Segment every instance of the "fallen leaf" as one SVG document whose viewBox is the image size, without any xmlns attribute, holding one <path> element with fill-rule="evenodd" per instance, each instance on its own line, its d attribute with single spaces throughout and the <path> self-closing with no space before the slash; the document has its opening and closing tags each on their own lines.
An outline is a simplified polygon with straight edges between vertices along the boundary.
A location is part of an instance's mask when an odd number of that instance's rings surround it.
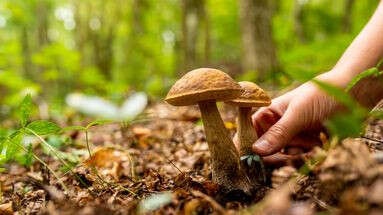
<svg viewBox="0 0 383 215">
<path fill-rule="evenodd" d="M 184 207 L 184 215 L 192 215 L 196 214 L 197 208 L 200 206 L 201 202 L 199 199 L 192 199 L 192 200 L 186 203 Z"/>
<path fill-rule="evenodd" d="M 12 202 L 7 202 L 9 203 L 1 204 L 0 207 L 0 214 L 5 215 L 12 215 L 14 211 L 13 210 L 12 206 Z"/>
</svg>

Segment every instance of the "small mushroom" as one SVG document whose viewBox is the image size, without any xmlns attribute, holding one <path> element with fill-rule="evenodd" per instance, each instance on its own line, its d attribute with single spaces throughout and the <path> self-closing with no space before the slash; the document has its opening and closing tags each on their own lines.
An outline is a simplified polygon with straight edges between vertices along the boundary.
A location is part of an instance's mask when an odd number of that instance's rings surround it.
<svg viewBox="0 0 383 215">
<path fill-rule="evenodd" d="M 240 145 L 239 146 L 239 151 L 241 156 L 252 154 L 252 144 L 258 139 L 257 134 L 252 124 L 251 117 L 252 111 L 252 107 L 260 107 L 267 106 L 271 104 L 271 100 L 264 90 L 254 83 L 246 81 L 243 81 L 238 83 L 242 89 L 241 95 L 237 98 L 226 102 L 227 103 L 238 107 L 238 136 Z"/>
<path fill-rule="evenodd" d="M 205 68 L 200 68 L 189 72 L 176 82 L 170 90 L 165 100 L 168 103 L 175 106 L 184 106 L 198 104 L 200 109 L 209 149 L 211 154 L 212 176 L 213 181 L 227 189 L 227 191 L 241 190 L 249 194 L 251 189 L 250 182 L 244 171 L 240 168 L 240 159 L 237 151 L 233 143 L 230 135 L 224 124 L 216 105 L 216 101 L 225 101 L 234 99 L 241 94 L 241 86 L 233 80 L 230 76 L 223 72 L 215 69 Z"/>
<path fill-rule="evenodd" d="M 254 83 L 246 81 L 238 82 L 242 89 L 242 94 L 238 98 L 231 100 L 225 103 L 231 104 L 238 107 L 238 117 L 237 119 L 238 129 L 237 133 L 239 141 L 239 153 L 242 160 L 246 159 L 248 165 L 250 167 L 252 160 L 259 161 L 262 169 L 262 177 L 265 182 L 265 174 L 262 159 L 258 156 L 253 154 L 252 148 L 252 144 L 258 139 L 257 134 L 252 124 L 251 116 L 252 112 L 252 107 L 258 107 L 267 106 L 271 104 L 271 100 L 264 90 Z"/>
</svg>

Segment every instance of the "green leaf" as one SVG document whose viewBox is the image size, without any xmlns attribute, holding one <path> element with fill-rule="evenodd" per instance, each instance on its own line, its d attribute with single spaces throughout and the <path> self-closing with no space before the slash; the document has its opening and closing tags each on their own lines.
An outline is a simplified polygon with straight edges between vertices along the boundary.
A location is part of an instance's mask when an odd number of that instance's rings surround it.
<svg viewBox="0 0 383 215">
<path fill-rule="evenodd" d="M 112 120 L 98 120 L 94 121 L 90 123 L 86 126 L 86 130 L 93 126 L 100 125 L 102 125 L 113 122 Z"/>
<path fill-rule="evenodd" d="M 65 145 L 67 139 L 63 136 L 55 135 L 50 135 L 46 140 L 47 143 L 51 146 L 58 149 Z"/>
<path fill-rule="evenodd" d="M 261 160 L 261 157 L 258 155 L 253 155 L 252 157 L 253 161 L 258 162 L 262 161 Z"/>
<path fill-rule="evenodd" d="M 370 112 L 369 115 L 375 118 L 379 119 L 383 119 L 383 111 L 381 110 L 374 110 Z"/>
<path fill-rule="evenodd" d="M 0 141 L 0 152 L 2 152 L 4 147 L 6 143 L 6 139 L 5 138 L 1 138 Z"/>
<path fill-rule="evenodd" d="M 27 94 L 22 101 L 19 107 L 18 113 L 20 120 L 22 126 L 25 127 L 28 121 L 31 114 L 32 106 L 32 99 L 30 94 Z"/>
<path fill-rule="evenodd" d="M 33 150 L 32 144 L 29 144 L 27 149 L 29 150 L 26 153 L 24 163 L 25 166 L 31 166 L 33 162 L 33 153 L 32 148 Z"/>
<path fill-rule="evenodd" d="M 241 156 L 240 159 L 241 161 L 246 160 L 252 155 L 243 155 L 245 156 Z"/>
<path fill-rule="evenodd" d="M 78 130 L 83 131 L 81 130 L 86 130 L 86 127 L 80 126 L 68 126 L 70 127 L 66 127 L 62 129 L 63 132 L 68 131 Z"/>
<path fill-rule="evenodd" d="M 379 68 L 374 67 L 372 68 L 367 70 L 359 74 L 351 80 L 351 81 L 346 88 L 346 90 L 347 92 L 360 81 L 360 80 L 369 76 L 375 76 L 380 74 L 381 72 L 377 69 Z"/>
<path fill-rule="evenodd" d="M 16 153 L 18 153 L 21 149 L 20 145 L 21 147 L 23 136 L 23 134 L 17 131 L 18 132 L 12 133 L 15 134 L 10 136 L 12 136 L 6 145 L 6 150 L 5 154 L 6 156 L 6 160 L 10 160 L 15 158 Z"/>
<path fill-rule="evenodd" d="M 61 129 L 57 124 L 44 120 L 37 120 L 39 121 L 34 121 L 27 125 L 26 127 L 34 132 L 38 135 L 44 135 L 56 133 L 62 130 Z"/>
<path fill-rule="evenodd" d="M 14 131 L 14 132 L 10 134 L 8 138 L 11 139 L 12 139 L 21 133 L 20 130 L 18 130 Z"/>
<path fill-rule="evenodd" d="M 253 161 L 251 157 L 250 156 L 247 160 L 247 165 L 250 167 L 252 163 L 252 161 Z"/>
<path fill-rule="evenodd" d="M 351 137 L 355 137 L 359 136 L 362 131 L 364 126 L 363 122 L 365 118 L 363 113 L 353 112 L 355 113 L 347 114 L 340 114 L 336 115 L 329 120 L 330 121 L 325 122 L 325 125 L 328 129 L 332 135 L 335 135 L 341 138 Z"/>
</svg>

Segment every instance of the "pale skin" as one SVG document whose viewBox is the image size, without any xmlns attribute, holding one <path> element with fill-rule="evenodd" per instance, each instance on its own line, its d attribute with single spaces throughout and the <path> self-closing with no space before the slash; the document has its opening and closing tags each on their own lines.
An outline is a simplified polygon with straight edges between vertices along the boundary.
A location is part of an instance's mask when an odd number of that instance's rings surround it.
<svg viewBox="0 0 383 215">
<path fill-rule="evenodd" d="M 282 165 L 301 158 L 307 154 L 314 146 L 321 145 L 317 135 L 321 131 L 323 121 L 329 118 L 337 112 L 342 110 L 341 105 L 311 82 L 307 82 L 295 89 L 279 97 L 275 98 L 270 106 L 259 109 L 252 117 L 254 126 L 260 138 L 253 144 L 252 149 L 256 154 L 263 156 L 265 163 Z M 373 16 L 368 23 L 351 44 L 331 71 L 319 75 L 316 79 L 323 81 L 344 89 L 355 76 L 369 68 L 376 66 L 383 57 L 383 1 L 381 1 Z M 373 80 L 362 80 L 351 93 L 359 103 L 367 107 L 372 107 L 381 99 L 383 99 L 383 78 L 377 78 Z M 281 154 L 282 148 L 286 150 Z"/>
</svg>

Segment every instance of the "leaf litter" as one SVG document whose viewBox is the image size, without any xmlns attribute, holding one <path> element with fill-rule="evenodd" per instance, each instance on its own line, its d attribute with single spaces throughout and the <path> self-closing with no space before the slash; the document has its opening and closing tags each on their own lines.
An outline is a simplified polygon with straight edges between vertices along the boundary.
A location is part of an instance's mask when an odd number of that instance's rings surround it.
<svg viewBox="0 0 383 215">
<path fill-rule="evenodd" d="M 39 148 L 34 149 L 35 153 L 53 169 L 60 173 L 60 178 L 69 190 L 66 194 L 58 180 L 40 162 L 35 162 L 29 167 L 24 167 L 14 163 L 5 165 L 7 171 L 0 174 L 1 199 L 0 206 L 0 214 L 125 214 L 266 214 L 298 214 L 309 215 L 324 211 L 328 214 L 383 214 L 383 164 L 377 162 L 376 155 L 371 151 L 377 151 L 366 138 L 347 139 L 333 146 L 327 151 L 318 148 L 315 153 L 320 158 L 307 167 L 309 171 L 305 172 L 292 166 L 269 169 L 269 188 L 265 189 L 266 195 L 251 202 L 241 202 L 240 200 L 220 201 L 216 197 L 220 190 L 219 186 L 211 182 L 209 154 L 202 126 L 198 123 L 200 116 L 196 107 L 176 108 L 160 103 L 152 105 L 147 111 L 150 120 L 122 126 L 118 124 L 108 124 L 89 128 L 89 141 L 91 145 L 91 156 L 86 152 L 85 133 L 80 131 L 72 131 L 62 134 L 70 138 L 70 143 L 61 149 L 63 153 L 78 157 L 79 163 L 73 166 L 73 172 L 60 171 L 61 165 L 59 161 Z M 223 107 L 224 120 L 233 135 L 235 131 L 235 126 L 233 114 L 230 108 Z M 373 131 L 381 131 L 383 121 L 376 121 L 370 126 L 381 126 Z M 322 136 L 322 142 L 332 142 Z"/>
</svg>

